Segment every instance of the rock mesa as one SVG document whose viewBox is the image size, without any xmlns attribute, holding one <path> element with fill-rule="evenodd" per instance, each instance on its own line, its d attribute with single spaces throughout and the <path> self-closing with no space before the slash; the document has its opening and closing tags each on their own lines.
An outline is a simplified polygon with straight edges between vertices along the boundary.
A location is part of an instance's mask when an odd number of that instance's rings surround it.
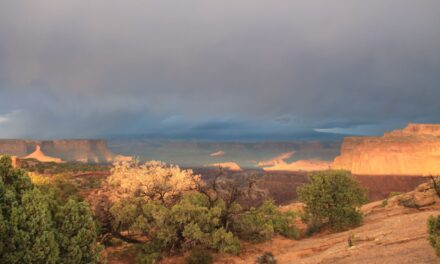
<svg viewBox="0 0 440 264">
<path fill-rule="evenodd" d="M 366 175 L 406 175 L 411 176 L 440 175 L 440 124 L 409 124 L 406 128 L 389 132 L 380 137 L 346 137 L 342 143 L 340 156 L 336 157 L 332 168 L 350 170 L 353 174 Z"/>
<path fill-rule="evenodd" d="M 91 140 L 85 139 L 63 140 L 44 140 L 46 141 L 34 140 L 6 139 L 4 140 L 0 140 L 0 154 L 7 154 L 23 158 L 45 158 L 40 161 L 47 161 L 47 157 L 48 157 L 57 161 L 67 161 L 90 162 L 96 163 L 107 162 L 129 158 L 127 157 L 115 154 L 108 149 L 106 140 Z"/>
</svg>

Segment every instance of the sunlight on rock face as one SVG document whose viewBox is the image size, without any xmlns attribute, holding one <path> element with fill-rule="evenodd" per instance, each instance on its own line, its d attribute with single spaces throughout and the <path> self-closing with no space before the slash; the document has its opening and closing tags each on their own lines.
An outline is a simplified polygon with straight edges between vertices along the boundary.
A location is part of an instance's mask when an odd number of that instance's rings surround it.
<svg viewBox="0 0 440 264">
<path fill-rule="evenodd" d="M 235 162 L 224 162 L 222 163 L 214 163 L 207 166 L 210 167 L 221 167 L 228 170 L 235 171 L 240 171 L 242 170 L 240 166 Z"/>
<path fill-rule="evenodd" d="M 35 159 L 41 162 L 48 162 L 61 163 L 65 162 L 62 159 L 54 157 L 47 156 L 41 149 L 39 145 L 37 145 L 35 151 L 32 153 L 22 158 L 25 159 Z"/>
<path fill-rule="evenodd" d="M 266 171 L 311 171 L 326 170 L 331 167 L 331 162 L 327 161 L 315 160 L 298 160 L 291 163 L 286 162 L 286 160 L 294 156 L 295 152 L 291 151 L 292 152 L 287 152 L 280 155 L 270 160 L 264 161 L 259 161 L 258 166 L 262 168 Z"/>
<path fill-rule="evenodd" d="M 420 124 L 422 125 L 410 124 L 404 129 L 385 133 L 383 137 L 349 137 L 345 138 L 341 147 L 341 155 L 335 158 L 334 163 L 334 168 L 350 170 L 353 174 L 372 175 L 421 175 L 440 174 L 440 125 Z"/>
</svg>

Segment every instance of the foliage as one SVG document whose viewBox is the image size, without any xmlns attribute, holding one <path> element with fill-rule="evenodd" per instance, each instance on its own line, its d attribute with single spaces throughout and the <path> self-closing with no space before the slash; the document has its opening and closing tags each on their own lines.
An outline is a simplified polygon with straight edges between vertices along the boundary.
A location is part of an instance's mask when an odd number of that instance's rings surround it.
<svg viewBox="0 0 440 264">
<path fill-rule="evenodd" d="M 391 198 L 402 194 L 402 192 L 397 192 L 393 191 L 389 193 L 387 198 L 384 199 L 381 204 L 381 207 L 386 207 L 388 204 L 388 200 Z"/>
<path fill-rule="evenodd" d="M 440 197 L 440 176 L 433 176 L 431 175 L 430 177 L 435 191 L 436 191 L 437 196 Z"/>
<path fill-rule="evenodd" d="M 132 247 L 136 250 L 137 254 L 136 259 L 136 263 L 143 264 L 152 264 L 157 262 L 161 260 L 162 258 L 162 250 L 158 244 L 152 243 L 146 243 L 142 244 L 139 244 L 134 247 Z"/>
<path fill-rule="evenodd" d="M 13 168 L 10 157 L 4 155 L 0 160 L 0 263 L 98 263 L 98 250 L 94 225 L 88 205 L 71 200 L 65 204 L 56 198 L 53 191 L 41 189 L 33 185 L 24 170 Z"/>
<path fill-rule="evenodd" d="M 33 159 L 25 159 L 20 161 L 20 167 L 26 170 L 26 171 L 49 175 L 58 174 L 73 173 L 75 174 L 79 173 L 102 172 L 109 172 L 109 166 L 105 164 L 97 164 L 78 162 L 55 163 L 53 162 L 41 162 L 37 160 Z"/>
<path fill-rule="evenodd" d="M 202 246 L 222 252 L 235 253 L 239 252 L 239 242 L 232 234 L 221 227 L 220 220 L 223 205 L 220 203 L 212 208 L 208 208 L 208 201 L 203 195 L 196 193 L 186 195 L 179 203 L 169 207 L 154 201 L 146 201 L 141 198 L 134 198 L 130 200 L 122 200 L 114 205 L 110 211 L 114 218 L 113 227 L 117 230 L 125 230 L 131 234 L 139 234 L 146 235 L 152 245 L 148 246 L 149 249 L 154 248 L 154 253 L 158 251 L 163 252 L 173 252 L 190 249 L 198 246 Z"/>
<path fill-rule="evenodd" d="M 261 255 L 258 257 L 257 258 L 255 263 L 258 264 L 276 264 L 276 260 L 273 254 L 269 252 L 265 252 L 265 253 Z"/>
<path fill-rule="evenodd" d="M 186 258 L 186 263 L 189 264 L 209 264 L 213 263 L 213 259 L 210 253 L 206 250 L 198 248 L 196 248 L 192 250 L 190 255 Z"/>
<path fill-rule="evenodd" d="M 361 189 L 358 184 L 351 176 L 349 172 L 336 170 L 337 171 L 329 171 L 319 172 L 310 176 L 310 183 L 298 188 L 299 199 L 305 203 L 305 220 L 311 224 L 317 226 L 327 225 L 332 229 L 336 231 L 344 230 L 350 228 L 360 225 L 362 218 L 362 214 L 356 209 L 361 205 L 367 201 L 365 190 Z"/>
<path fill-rule="evenodd" d="M 212 233 L 212 238 L 211 247 L 218 250 L 219 252 L 230 253 L 228 254 L 238 255 L 241 249 L 240 241 L 239 240 L 232 232 L 228 231 L 226 231 L 223 227 L 216 230 Z"/>
<path fill-rule="evenodd" d="M 272 201 L 267 201 L 257 208 L 251 208 L 250 210 L 238 215 L 233 222 L 233 230 L 240 238 L 254 242 L 259 242 L 271 239 L 274 234 L 278 234 L 290 238 L 298 238 L 299 236 L 298 230 L 295 228 L 294 223 L 296 215 L 291 212 L 283 213 L 278 211 Z"/>
<path fill-rule="evenodd" d="M 160 252 L 155 252 L 157 251 L 144 253 L 141 251 L 137 254 L 136 259 L 136 263 L 143 264 L 152 264 L 156 263 L 162 259 L 162 256 Z"/>
<path fill-rule="evenodd" d="M 142 164 L 135 160 L 115 162 L 111 171 L 111 174 L 107 181 L 117 198 L 144 197 L 143 198 L 164 203 L 172 203 L 179 199 L 185 192 L 195 189 L 200 181 L 200 176 L 193 174 L 192 170 L 183 170 L 178 167 L 172 165 L 168 166 L 164 163 L 159 161 L 150 161 Z"/>
<path fill-rule="evenodd" d="M 291 238 L 299 237 L 294 224 L 295 215 L 291 213 L 280 213 L 270 200 L 257 208 L 244 208 L 237 203 L 240 198 L 253 196 L 253 182 L 239 182 L 228 179 L 220 179 L 221 171 L 208 186 L 201 181 L 199 176 L 194 174 L 189 170 L 182 170 L 177 167 L 154 161 L 140 164 L 136 161 L 126 163 L 116 163 L 107 184 L 118 191 L 109 210 L 112 234 L 128 242 L 135 242 L 141 244 L 141 253 L 137 260 L 143 263 L 151 263 L 166 255 L 182 252 L 194 249 L 207 250 L 232 254 L 239 254 L 241 248 L 239 239 L 254 241 L 264 241 L 272 238 L 275 233 Z M 148 238 L 147 242 L 137 239 L 140 237 Z"/>
<path fill-rule="evenodd" d="M 298 232 L 294 225 L 295 214 L 278 212 L 276 207 L 269 201 L 257 208 L 249 211 L 239 211 L 231 223 L 230 231 L 223 225 L 221 219 L 225 209 L 225 203 L 220 200 L 211 208 L 207 197 L 199 193 L 192 193 L 184 196 L 182 200 L 171 207 L 152 201 L 146 201 L 141 198 L 134 198 L 130 200 L 120 200 L 109 210 L 114 218 L 113 229 L 120 231 L 124 230 L 130 235 L 144 235 L 149 238 L 144 256 L 170 253 L 189 250 L 195 248 L 202 248 L 237 255 L 240 251 L 240 243 L 239 238 L 255 242 L 270 240 L 275 233 L 291 238 L 298 238 Z M 237 204 L 236 209 L 241 209 Z"/>
<path fill-rule="evenodd" d="M 440 215 L 436 216 L 438 217 L 430 216 L 430 218 L 428 220 L 428 231 L 430 244 L 433 246 L 436 252 L 437 256 L 440 256 Z"/>
<path fill-rule="evenodd" d="M 77 202 L 71 199 L 65 204 L 60 206 L 55 216 L 55 220 L 57 231 L 57 239 L 60 250 L 60 256 L 62 256 L 58 263 L 90 263 L 96 260 L 97 251 L 96 246 L 96 231 L 94 221 L 89 206 L 84 202 Z"/>
<path fill-rule="evenodd" d="M 401 192 L 397 192 L 393 191 L 389 193 L 388 198 L 389 199 L 395 196 L 401 195 L 403 193 Z"/>
<path fill-rule="evenodd" d="M 418 208 L 417 204 L 415 203 L 414 199 L 413 199 L 409 197 L 404 197 L 398 202 L 403 206 L 409 208 Z"/>
</svg>

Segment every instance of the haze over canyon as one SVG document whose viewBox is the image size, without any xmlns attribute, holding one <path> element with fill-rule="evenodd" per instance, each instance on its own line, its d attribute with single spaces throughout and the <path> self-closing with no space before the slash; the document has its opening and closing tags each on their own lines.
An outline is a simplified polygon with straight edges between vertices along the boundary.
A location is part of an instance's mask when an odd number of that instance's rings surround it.
<svg viewBox="0 0 440 264">
<path fill-rule="evenodd" d="M 9 154 L 23 158 L 34 158 L 44 161 L 60 162 L 67 161 L 106 163 L 126 159 L 130 156 L 138 157 L 143 160 L 156 159 L 188 167 L 221 166 L 231 170 L 238 170 L 249 168 L 256 168 L 268 171 L 313 171 L 331 169 L 341 169 L 348 170 L 357 175 L 398 175 L 419 176 L 440 174 L 440 124 L 409 124 L 406 128 L 385 133 L 384 136 L 374 137 L 345 137 L 341 143 L 336 141 L 260 142 L 254 143 L 168 141 L 142 139 L 120 140 L 110 140 L 110 149 L 105 140 L 59 140 L 47 141 L 25 140 L 0 140 L 0 153 Z"/>
</svg>

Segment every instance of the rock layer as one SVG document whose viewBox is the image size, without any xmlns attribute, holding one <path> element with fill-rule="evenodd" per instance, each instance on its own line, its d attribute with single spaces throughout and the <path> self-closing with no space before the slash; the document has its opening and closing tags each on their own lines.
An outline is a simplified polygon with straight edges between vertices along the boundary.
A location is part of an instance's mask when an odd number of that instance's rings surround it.
<svg viewBox="0 0 440 264">
<path fill-rule="evenodd" d="M 11 140 L 0 140 L 0 154 L 7 154 L 22 157 L 26 157 L 37 149 L 37 145 L 41 147 L 41 151 L 46 155 L 52 157 L 65 161 L 94 162 L 94 163 L 111 162 L 115 160 L 126 159 L 126 157 L 112 153 L 108 148 L 106 140 L 90 140 L 86 139 L 70 140 L 52 140 L 48 141 L 30 140 Z"/>
<path fill-rule="evenodd" d="M 25 159 L 35 159 L 41 162 L 47 162 L 62 163 L 63 161 L 62 159 L 54 157 L 47 156 L 46 154 L 41 151 L 41 148 L 38 144 L 36 147 L 36 150 L 32 153 L 22 158 Z"/>
<path fill-rule="evenodd" d="M 333 168 L 349 170 L 354 174 L 367 175 L 406 175 L 410 176 L 421 175 L 440 175 L 440 124 L 409 124 L 406 128 L 386 133 L 381 137 L 348 137 L 344 139 L 341 148 L 341 155 L 335 158 Z"/>
<path fill-rule="evenodd" d="M 332 163 L 328 161 L 316 160 L 297 160 L 289 163 L 285 161 L 289 159 L 295 155 L 295 151 L 291 151 L 289 152 L 283 153 L 276 157 L 270 160 L 265 161 L 261 161 L 256 164 L 265 171 L 305 171 L 309 172 L 314 171 L 327 170 L 331 168 Z"/>
<path fill-rule="evenodd" d="M 237 163 L 233 162 L 223 162 L 221 163 L 216 163 L 208 165 L 208 167 L 219 167 L 232 171 L 240 171 L 242 170 L 240 166 Z"/>
</svg>

